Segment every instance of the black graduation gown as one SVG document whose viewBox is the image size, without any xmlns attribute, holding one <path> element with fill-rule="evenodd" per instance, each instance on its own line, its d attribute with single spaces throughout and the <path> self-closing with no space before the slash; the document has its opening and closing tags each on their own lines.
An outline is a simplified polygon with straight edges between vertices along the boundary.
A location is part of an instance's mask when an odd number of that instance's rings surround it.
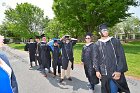
<svg viewBox="0 0 140 93">
<path fill-rule="evenodd" d="M 28 48 L 29 53 L 30 61 L 31 62 L 35 61 L 35 56 L 36 50 L 36 46 L 35 42 L 31 42 L 33 43 L 29 43 Z"/>
<path fill-rule="evenodd" d="M 25 43 L 27 44 L 24 46 L 24 51 L 28 51 L 29 43 Z"/>
<path fill-rule="evenodd" d="M 40 45 L 40 51 L 41 61 L 43 68 L 45 68 L 50 69 L 51 65 L 51 57 L 50 50 L 50 46 L 44 42 L 41 42 Z"/>
<path fill-rule="evenodd" d="M 129 89 L 124 75 L 124 71 L 125 73 L 128 69 L 125 56 L 123 48 L 119 40 L 115 38 L 112 38 L 108 40 L 109 41 L 103 42 L 98 40 L 96 43 L 95 47 L 94 45 L 93 63 L 96 70 L 97 71 L 98 71 L 104 76 L 105 76 L 106 79 L 101 83 L 104 83 L 102 87 L 104 87 L 105 89 L 106 85 L 105 82 L 111 79 L 112 79 L 112 75 L 115 71 L 117 72 L 121 72 L 121 74 L 122 74 L 120 79 L 118 80 L 114 80 L 119 88 L 120 91 L 124 91 L 125 93 L 129 93 Z M 101 93 L 110 93 L 108 92 L 104 92 L 106 91 L 104 90 L 101 91 L 105 91 Z"/>
<path fill-rule="evenodd" d="M 42 63 L 41 62 L 41 58 L 40 54 L 41 56 L 40 47 L 40 42 L 36 42 L 35 45 L 36 43 L 36 54 L 35 52 L 36 62 L 38 60 L 39 65 L 40 67 Z"/>
<path fill-rule="evenodd" d="M 73 64 L 74 60 L 73 53 L 73 47 L 76 43 L 78 41 L 72 40 L 67 44 L 62 42 L 61 43 L 60 45 L 62 49 L 62 69 L 67 70 L 68 64 L 70 60 L 72 63 L 72 67 L 71 67 L 73 70 Z"/>
<path fill-rule="evenodd" d="M 92 64 L 93 57 L 92 59 L 93 55 L 92 57 L 93 53 L 91 52 L 93 52 L 93 48 L 94 44 L 93 43 L 88 46 L 84 45 L 82 51 L 82 55 L 81 60 L 84 64 L 84 68 L 86 76 L 88 79 L 91 85 L 92 84 L 98 84 L 99 82 L 99 80 L 96 76 L 96 72 L 94 68 L 93 67 L 93 62 Z"/>
<path fill-rule="evenodd" d="M 53 60 L 52 65 L 55 70 L 57 67 L 57 66 L 61 66 L 62 62 L 61 55 L 61 51 L 59 47 L 58 46 L 54 46 L 54 50 L 50 50 L 52 51 L 52 56 Z"/>
</svg>

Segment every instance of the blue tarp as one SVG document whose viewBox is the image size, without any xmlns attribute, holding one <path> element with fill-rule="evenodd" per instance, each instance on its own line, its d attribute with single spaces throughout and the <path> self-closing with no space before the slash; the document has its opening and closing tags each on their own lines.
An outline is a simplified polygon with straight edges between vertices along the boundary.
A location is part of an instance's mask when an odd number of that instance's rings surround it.
<svg viewBox="0 0 140 93">
<path fill-rule="evenodd" d="M 53 43 L 54 45 L 54 40 L 59 40 L 57 41 L 61 40 L 57 38 L 53 38 L 52 40 L 48 42 L 48 45 L 52 48 L 50 49 L 54 50 Z"/>
</svg>

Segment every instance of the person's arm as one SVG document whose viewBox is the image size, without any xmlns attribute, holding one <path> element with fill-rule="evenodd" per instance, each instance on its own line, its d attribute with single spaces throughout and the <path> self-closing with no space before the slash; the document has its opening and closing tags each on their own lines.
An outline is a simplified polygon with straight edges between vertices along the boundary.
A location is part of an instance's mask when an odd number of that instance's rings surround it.
<svg viewBox="0 0 140 93">
<path fill-rule="evenodd" d="M 82 49 L 81 58 L 81 64 L 84 64 L 84 58 L 83 60 L 84 56 L 84 48 Z"/>
<path fill-rule="evenodd" d="M 18 93 L 18 86 L 15 75 L 14 74 L 13 70 L 12 70 L 11 79 L 11 83 L 12 89 L 14 93 Z M 10 65 L 8 58 L 5 54 L 0 54 L 1 59 L 4 60 L 5 63 L 12 69 Z"/>
<path fill-rule="evenodd" d="M 24 51 L 29 51 L 29 50 L 28 47 L 29 49 L 29 44 L 27 42 L 26 45 L 24 47 Z"/>
<path fill-rule="evenodd" d="M 123 73 L 128 70 L 126 62 L 126 60 L 123 48 L 119 40 L 114 38 L 113 40 L 114 40 L 113 46 L 115 50 L 114 51 L 116 59 L 116 71 L 112 74 L 113 78 L 113 79 L 117 80 L 120 79 L 121 73 Z"/>
<path fill-rule="evenodd" d="M 63 41 L 61 39 L 59 42 L 59 48 L 62 49 L 63 43 Z"/>
<path fill-rule="evenodd" d="M 96 72 L 96 76 L 100 79 L 101 79 L 101 75 L 99 67 L 99 52 L 98 47 L 95 43 L 93 46 L 92 52 L 92 56 L 93 68 L 94 68 Z"/>
<path fill-rule="evenodd" d="M 95 68 L 96 72 L 97 72 L 101 71 L 99 69 L 99 52 L 98 47 L 95 43 L 93 46 L 92 53 L 92 57 L 93 67 Z"/>
<path fill-rule="evenodd" d="M 64 40 L 65 36 L 64 36 L 61 38 L 60 39 L 61 42 Z"/>
<path fill-rule="evenodd" d="M 125 55 L 124 50 L 119 40 L 117 38 L 116 43 L 116 50 L 115 51 L 117 59 L 116 70 L 116 72 L 126 72 L 128 69 L 126 61 L 126 59 Z"/>
<path fill-rule="evenodd" d="M 77 43 L 77 39 L 73 39 L 75 38 L 71 39 L 72 44 L 73 46 Z"/>
</svg>

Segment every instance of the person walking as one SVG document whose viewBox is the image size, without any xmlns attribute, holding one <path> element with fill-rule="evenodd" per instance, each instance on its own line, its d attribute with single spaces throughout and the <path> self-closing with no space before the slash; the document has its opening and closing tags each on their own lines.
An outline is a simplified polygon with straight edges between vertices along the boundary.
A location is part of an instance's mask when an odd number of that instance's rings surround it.
<svg viewBox="0 0 140 93">
<path fill-rule="evenodd" d="M 47 43 L 45 34 L 42 34 L 42 36 L 41 34 L 42 40 L 40 44 L 40 53 L 41 61 L 43 69 L 44 76 L 47 77 L 47 73 L 51 73 L 50 66 L 51 68 L 51 56 L 50 51 L 51 51 L 50 47 Z"/>
<path fill-rule="evenodd" d="M 86 76 L 88 79 L 90 85 L 89 88 L 89 93 L 95 93 L 94 89 L 95 85 L 99 83 L 99 80 L 96 76 L 96 72 L 93 66 L 93 48 L 94 50 L 93 46 L 94 48 L 94 43 L 92 41 L 92 33 L 87 33 L 85 37 L 86 44 L 83 46 L 81 59 L 82 63 L 84 66 L 84 68 Z"/>
<path fill-rule="evenodd" d="M 78 39 L 72 40 L 69 35 L 65 35 L 67 36 L 63 36 L 60 40 L 61 42 L 60 46 L 62 49 L 62 66 L 61 77 L 60 82 L 61 84 L 64 79 L 64 78 L 66 74 L 66 78 L 70 81 L 72 81 L 71 77 L 70 76 L 71 67 L 73 69 L 74 58 L 73 55 L 73 46 L 76 44 L 77 40 Z"/>
<path fill-rule="evenodd" d="M 40 54 L 41 56 L 40 51 L 40 37 L 38 36 L 36 36 L 35 43 L 36 47 L 35 60 L 36 64 L 38 61 L 39 66 L 38 70 L 41 70 L 42 66 L 41 59 Z"/>
<path fill-rule="evenodd" d="M 95 44 L 93 58 L 93 67 L 95 68 L 97 77 L 100 79 L 101 79 L 101 93 L 116 93 L 120 92 L 120 93 L 124 92 L 126 93 L 130 93 L 126 80 L 124 73 L 128 70 L 128 69 L 124 52 L 123 48 L 119 40 L 113 37 L 111 37 L 109 36 L 109 32 L 106 24 L 101 24 L 99 27 L 99 33 L 101 37 Z"/>
<path fill-rule="evenodd" d="M 61 50 L 59 44 L 58 45 L 58 40 L 54 40 L 53 49 L 51 49 L 52 53 L 52 63 L 54 78 L 56 75 L 56 69 L 58 69 L 58 75 L 61 76 L 61 69 L 62 59 Z"/>
<path fill-rule="evenodd" d="M 26 44 L 27 48 L 28 52 L 29 51 L 30 65 L 30 67 L 33 67 L 33 64 L 31 63 L 35 62 L 36 67 L 37 66 L 37 62 L 35 61 L 36 47 L 36 43 L 35 43 L 33 38 L 30 38 L 30 42 L 29 42 L 27 46 Z"/>
</svg>

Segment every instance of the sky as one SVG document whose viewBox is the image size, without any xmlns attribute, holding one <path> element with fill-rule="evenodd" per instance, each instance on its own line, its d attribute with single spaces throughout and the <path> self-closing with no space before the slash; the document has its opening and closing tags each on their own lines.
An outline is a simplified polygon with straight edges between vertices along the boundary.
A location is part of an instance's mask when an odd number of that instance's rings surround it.
<svg viewBox="0 0 140 93">
<path fill-rule="evenodd" d="M 4 11 L 10 7 L 13 8 L 15 8 L 17 3 L 18 3 L 18 4 L 27 2 L 37 6 L 41 8 L 43 11 L 44 9 L 44 15 L 49 17 L 49 19 L 51 19 L 55 16 L 53 11 L 52 8 L 53 0 L 0 0 L 0 24 L 1 24 L 5 16 L 4 13 Z M 127 12 L 134 13 L 133 16 L 135 16 L 139 18 L 140 20 L 140 14 L 139 10 L 140 12 L 140 7 L 130 7 L 129 11 Z"/>
</svg>

